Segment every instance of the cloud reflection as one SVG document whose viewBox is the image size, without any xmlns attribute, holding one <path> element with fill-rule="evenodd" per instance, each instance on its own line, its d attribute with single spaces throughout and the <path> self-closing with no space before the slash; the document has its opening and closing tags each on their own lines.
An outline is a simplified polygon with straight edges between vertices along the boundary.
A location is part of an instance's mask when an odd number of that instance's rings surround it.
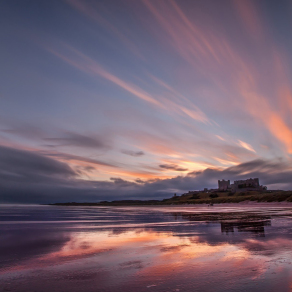
<svg viewBox="0 0 292 292">
<path fill-rule="evenodd" d="M 256 280 L 257 287 L 265 284 L 271 274 L 278 269 L 279 265 L 289 273 L 292 271 L 289 265 L 292 261 L 289 252 L 291 243 L 290 228 L 287 224 L 291 219 L 291 210 L 287 208 L 269 209 L 261 209 L 262 215 L 258 215 L 257 207 L 252 208 L 236 207 L 214 209 L 208 212 L 206 207 L 201 207 L 195 212 L 190 208 L 137 208 L 72 208 L 43 206 L 39 211 L 30 214 L 42 223 L 35 225 L 31 219 L 22 221 L 27 225 L 24 229 L 13 220 L 31 213 L 31 207 L 20 207 L 25 209 L 19 214 L 13 208 L 8 211 L 2 208 L 7 219 L 0 226 L 0 230 L 10 227 L 9 236 L 1 242 L 1 264 L 0 273 L 3 285 L 7 285 L 7 280 L 13 278 L 12 288 L 19 284 L 15 275 L 20 272 L 29 275 L 38 271 L 38 279 L 43 279 L 44 274 L 51 275 L 58 271 L 58 276 L 51 278 L 63 287 L 71 282 L 88 281 L 92 284 L 99 280 L 99 288 L 108 289 L 111 284 L 113 290 L 128 287 L 127 291 L 132 291 L 138 285 L 143 289 L 154 284 L 164 289 L 168 285 L 183 285 L 184 290 L 194 286 L 206 291 L 214 285 L 208 280 L 219 282 L 227 289 L 242 287 L 241 279 L 250 282 L 252 291 Z M 16 248 L 22 251 L 20 257 L 7 257 Z M 25 242 L 16 240 L 21 227 L 22 229 L 21 237 L 28 238 Z M 58 224 L 50 224 L 45 213 L 51 216 L 50 219 L 59 220 Z M 227 223 L 234 228 L 232 234 L 223 228 Z M 25 281 L 24 285 L 37 285 L 36 279 L 32 279 L 29 283 Z M 262 231 L 259 227 L 266 229 L 267 237 L 258 236 Z M 285 292 L 285 286 L 290 281 L 287 277 L 281 285 Z M 110 275 L 118 278 L 114 281 L 110 280 Z M 262 221 L 266 218 L 273 218 L 273 225 L 269 219 Z M 78 215 L 79 220 L 72 221 Z M 99 277 L 102 273 L 106 277 Z"/>
</svg>

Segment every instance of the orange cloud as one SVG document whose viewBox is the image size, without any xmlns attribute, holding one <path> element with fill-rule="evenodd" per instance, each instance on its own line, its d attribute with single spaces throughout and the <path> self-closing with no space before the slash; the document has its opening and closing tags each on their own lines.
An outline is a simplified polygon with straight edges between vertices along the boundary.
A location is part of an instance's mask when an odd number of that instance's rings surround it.
<svg viewBox="0 0 292 292">
<path fill-rule="evenodd" d="M 224 138 L 218 135 L 215 135 L 219 140 L 226 141 Z"/>
<path fill-rule="evenodd" d="M 238 140 L 240 146 L 246 149 L 255 153 L 257 152 L 252 148 L 252 146 L 251 145 L 247 143 L 240 140 Z"/>
<path fill-rule="evenodd" d="M 267 123 L 269 126 L 269 128 L 273 135 L 285 145 L 287 150 L 289 154 L 292 154 L 292 133 L 291 129 L 287 126 L 281 117 L 277 114 L 271 112 L 269 116 L 268 118 L 267 116 Z"/>
<path fill-rule="evenodd" d="M 229 166 L 232 165 L 238 165 L 238 162 L 236 161 L 232 161 L 223 159 L 216 157 L 212 157 L 223 165 Z"/>
</svg>

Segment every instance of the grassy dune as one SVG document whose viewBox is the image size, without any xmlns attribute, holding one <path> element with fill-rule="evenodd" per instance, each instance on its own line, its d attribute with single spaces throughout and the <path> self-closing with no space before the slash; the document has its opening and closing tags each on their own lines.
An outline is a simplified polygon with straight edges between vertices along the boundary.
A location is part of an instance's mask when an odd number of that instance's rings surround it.
<svg viewBox="0 0 292 292">
<path fill-rule="evenodd" d="M 211 203 L 215 204 L 224 203 L 238 203 L 244 201 L 267 202 L 280 202 L 285 201 L 292 202 L 292 191 L 267 191 L 263 192 L 253 191 L 248 191 L 244 192 L 235 192 L 237 193 L 226 192 L 206 193 L 202 192 L 198 194 L 189 193 L 189 194 L 179 196 L 168 199 L 163 200 L 162 203 L 167 204 L 194 204 Z"/>
<path fill-rule="evenodd" d="M 73 202 L 67 203 L 57 203 L 52 205 L 84 206 L 120 206 L 143 205 L 170 205 L 193 204 L 206 204 L 214 203 L 212 204 L 231 203 L 237 203 L 245 201 L 264 202 L 284 202 L 282 201 L 292 202 L 292 191 L 267 191 L 263 192 L 253 191 L 247 191 L 245 192 L 238 192 L 234 193 L 228 192 L 223 192 L 207 193 L 203 192 L 197 193 L 189 193 L 167 199 L 161 200 L 122 200 L 109 202 L 105 201 L 97 203 L 88 203 L 90 202 L 78 203 Z"/>
</svg>

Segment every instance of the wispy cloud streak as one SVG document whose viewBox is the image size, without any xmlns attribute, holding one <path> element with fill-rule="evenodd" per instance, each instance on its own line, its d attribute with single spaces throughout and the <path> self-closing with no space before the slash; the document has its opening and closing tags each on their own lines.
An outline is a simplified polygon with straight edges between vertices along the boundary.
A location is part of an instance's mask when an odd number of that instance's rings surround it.
<svg viewBox="0 0 292 292">
<path fill-rule="evenodd" d="M 75 58 L 71 58 L 55 50 L 49 49 L 49 51 L 66 62 L 84 72 L 88 74 L 102 77 L 107 80 L 118 86 L 128 92 L 132 95 L 157 107 L 170 113 L 179 111 L 179 113 L 201 122 L 205 123 L 209 120 L 204 113 L 196 106 L 192 104 L 183 96 L 183 101 L 187 101 L 187 106 L 183 106 L 181 101 L 178 103 L 171 99 L 169 95 L 164 95 L 158 96 L 147 92 L 138 86 L 131 83 L 127 82 L 105 70 L 104 68 L 93 59 L 87 56 L 74 48 L 64 45 L 68 50 L 75 55 Z M 177 93 L 169 86 L 167 86 L 161 82 L 159 82 L 173 94 L 179 95 L 174 99 L 182 98 L 182 95 Z"/>
</svg>

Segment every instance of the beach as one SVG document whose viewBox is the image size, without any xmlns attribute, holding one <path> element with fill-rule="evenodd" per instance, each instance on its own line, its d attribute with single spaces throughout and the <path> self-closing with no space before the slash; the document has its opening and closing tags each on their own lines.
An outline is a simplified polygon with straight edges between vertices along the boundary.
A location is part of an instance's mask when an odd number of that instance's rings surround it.
<svg viewBox="0 0 292 292">
<path fill-rule="evenodd" d="M 290 250 L 292 239 L 292 205 L 288 203 L 242 203 L 238 204 L 223 204 L 211 207 L 205 206 L 104 207 L 73 207 L 29 205 L 1 205 L 0 275 L 1 291 L 160 291 L 289 291 L 292 283 L 292 258 Z"/>
</svg>

